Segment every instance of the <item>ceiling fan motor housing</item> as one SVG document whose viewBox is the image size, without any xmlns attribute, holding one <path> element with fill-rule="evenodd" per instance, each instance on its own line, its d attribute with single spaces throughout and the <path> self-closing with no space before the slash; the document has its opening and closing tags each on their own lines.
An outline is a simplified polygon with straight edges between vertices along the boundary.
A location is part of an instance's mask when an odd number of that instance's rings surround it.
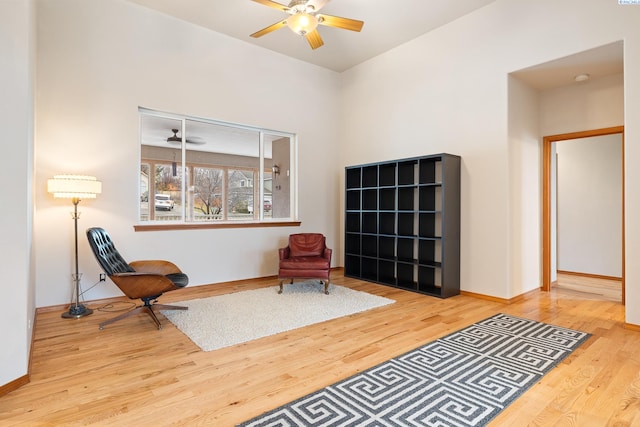
<svg viewBox="0 0 640 427">
<path fill-rule="evenodd" d="M 172 132 L 175 134 L 167 139 L 168 142 L 181 142 L 182 140 L 182 138 L 177 136 L 177 133 L 180 131 L 177 129 L 172 129 Z"/>
<path fill-rule="evenodd" d="M 289 12 L 290 13 L 294 14 L 311 13 L 315 11 L 314 5 L 309 5 L 307 0 L 293 0 L 288 4 Z"/>
</svg>

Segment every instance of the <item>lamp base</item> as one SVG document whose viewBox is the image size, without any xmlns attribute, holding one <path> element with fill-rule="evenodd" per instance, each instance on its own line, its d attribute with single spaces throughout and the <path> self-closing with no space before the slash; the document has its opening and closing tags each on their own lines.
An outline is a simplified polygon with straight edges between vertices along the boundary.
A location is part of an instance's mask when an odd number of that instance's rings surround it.
<svg viewBox="0 0 640 427">
<path fill-rule="evenodd" d="M 72 305 L 67 312 L 62 313 L 61 318 L 79 318 L 87 316 L 93 313 L 93 310 L 88 308 L 83 305 Z"/>
</svg>

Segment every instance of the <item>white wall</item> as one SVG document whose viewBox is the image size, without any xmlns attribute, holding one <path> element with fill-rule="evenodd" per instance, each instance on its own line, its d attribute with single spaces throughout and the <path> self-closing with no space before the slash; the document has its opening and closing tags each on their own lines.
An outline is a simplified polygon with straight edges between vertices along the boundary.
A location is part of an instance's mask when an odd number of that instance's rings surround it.
<svg viewBox="0 0 640 427">
<path fill-rule="evenodd" d="M 516 149 L 511 145 L 509 126 L 509 103 L 531 105 L 508 97 L 508 73 L 620 40 L 624 40 L 625 57 L 624 90 L 626 127 L 625 156 L 627 164 L 634 164 L 640 157 L 640 124 L 635 118 L 640 116 L 640 28 L 640 7 L 619 5 L 607 0 L 590 0 L 587 8 L 582 0 L 552 1 L 499 0 L 475 12 L 343 73 L 342 109 L 349 112 L 341 128 L 346 143 L 342 163 L 346 165 L 448 151 L 462 156 L 462 258 L 461 285 L 464 290 L 508 299 L 531 284 L 521 285 L 522 272 L 540 272 L 541 241 L 534 238 L 541 228 L 540 214 L 524 214 L 523 207 L 529 212 L 540 212 L 540 155 L 530 155 L 533 149 L 529 135 L 520 141 L 523 146 Z M 626 199 L 626 239 L 628 260 L 640 257 L 640 222 L 634 214 L 640 207 L 640 195 L 631 193 L 628 185 Z M 640 268 L 627 263 L 627 299 L 629 307 L 640 303 Z M 626 168 L 627 182 L 638 182 L 639 168 Z M 628 310 L 627 322 L 640 324 L 640 313 Z M 543 126 L 544 118 L 540 117 L 538 141 L 550 128 Z M 532 174 L 523 181 L 522 168 Z M 522 183 L 521 191 L 513 188 L 511 183 Z"/>
<path fill-rule="evenodd" d="M 623 124 L 624 118 L 624 105 L 625 99 L 624 76 L 619 74 L 589 80 L 589 81 L 540 92 L 540 133 L 544 136 L 558 135 L 568 133 L 619 126 Z"/>
<path fill-rule="evenodd" d="M 617 277 L 621 277 L 622 259 L 622 142 L 621 135 L 602 136 L 569 140 L 557 143 L 558 215 L 558 270 Z"/>
<path fill-rule="evenodd" d="M 0 387 L 27 374 L 29 354 L 35 308 L 34 301 L 35 282 L 32 259 L 33 204 L 32 192 L 33 156 L 33 79 L 35 63 L 35 10 L 33 1 L 15 0 L 0 1 L 0 91 L 2 98 L 0 105 L 0 126 L 3 136 L 0 142 L 3 155 L 3 164 L 0 170 L 0 180 L 3 184 L 2 197 L 4 204 L 0 226 L 0 265 L 2 272 L 3 307 L 0 311 L 0 322 L 3 326 L 2 339 L 2 350 L 0 354 Z"/>
<path fill-rule="evenodd" d="M 198 27 L 121 0 L 90 1 L 82 0 L 38 1 L 37 148 L 36 198 L 37 306 L 67 303 L 70 297 L 73 248 L 73 224 L 70 218 L 71 202 L 53 199 L 46 191 L 46 180 L 55 174 L 76 172 L 96 175 L 103 183 L 103 192 L 97 199 L 80 202 L 80 269 L 85 289 L 98 280 L 99 268 L 89 250 L 84 231 L 89 226 L 103 226 L 110 232 L 120 250 L 127 259 L 159 258 L 173 260 L 189 275 L 191 286 L 277 274 L 277 250 L 292 232 L 317 231 L 326 233 L 329 245 L 336 247 L 334 265 L 341 259 L 338 236 L 339 199 L 336 195 L 340 165 L 333 159 L 339 148 L 337 128 L 339 77 L 337 73 L 298 61 Z M 301 227 L 137 232 L 132 229 L 137 220 L 137 192 L 139 152 L 138 106 L 298 133 L 299 199 Z M 122 294 L 111 282 L 97 286 L 85 295 L 89 300 Z"/>
<path fill-rule="evenodd" d="M 529 86 L 510 76 L 508 82 L 509 91 L 508 122 L 509 142 L 508 146 L 509 156 L 509 185 L 510 193 L 509 214 L 510 224 L 509 229 L 510 237 L 509 261 L 506 266 L 509 280 L 505 295 L 513 297 L 540 287 L 542 281 L 541 274 L 542 251 L 536 253 L 528 249 L 539 245 L 542 240 L 541 228 L 530 225 L 541 223 L 541 210 L 537 201 L 529 196 L 541 193 L 541 181 L 539 177 L 539 168 L 541 163 L 539 129 L 539 93 Z"/>
</svg>

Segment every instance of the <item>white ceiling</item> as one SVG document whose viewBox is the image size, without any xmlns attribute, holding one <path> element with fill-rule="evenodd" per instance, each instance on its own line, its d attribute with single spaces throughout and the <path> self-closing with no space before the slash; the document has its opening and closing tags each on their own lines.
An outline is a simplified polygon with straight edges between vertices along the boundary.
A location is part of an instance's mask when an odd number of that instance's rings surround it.
<svg viewBox="0 0 640 427">
<path fill-rule="evenodd" d="M 360 33 L 320 25 L 318 30 L 325 44 L 316 50 L 312 50 L 305 38 L 294 33 L 286 27 L 257 39 L 251 38 L 251 34 L 289 16 L 279 10 L 248 0 L 127 0 L 215 31 L 322 67 L 341 72 L 443 25 L 495 1 L 489 0 L 330 0 L 320 11 L 325 14 L 365 21 Z M 288 0 L 276 0 L 282 4 L 288 4 Z"/>
<path fill-rule="evenodd" d="M 491 3 L 496 0 L 329 0 L 320 11 L 326 14 L 362 20 L 366 23 L 360 33 L 323 26 L 318 29 L 325 43 L 322 47 L 312 51 L 304 37 L 295 34 L 286 27 L 256 39 L 249 35 L 280 20 L 289 15 L 274 8 L 249 0 L 126 0 L 177 18 L 280 53 L 309 63 L 340 72 L 345 70 Z M 588 73 L 592 79 L 623 72 L 623 48 L 622 41 L 610 44 L 511 73 L 538 90 L 545 90 L 574 83 L 574 77 L 578 74 Z M 276 0 L 283 5 L 289 0 Z"/>
<path fill-rule="evenodd" d="M 598 78 L 623 73 L 623 42 L 620 41 L 561 58 L 511 73 L 512 75 L 525 82 L 537 90 L 546 90 L 567 85 L 576 84 L 575 77 L 581 74 L 588 74 L 590 79 Z"/>
</svg>

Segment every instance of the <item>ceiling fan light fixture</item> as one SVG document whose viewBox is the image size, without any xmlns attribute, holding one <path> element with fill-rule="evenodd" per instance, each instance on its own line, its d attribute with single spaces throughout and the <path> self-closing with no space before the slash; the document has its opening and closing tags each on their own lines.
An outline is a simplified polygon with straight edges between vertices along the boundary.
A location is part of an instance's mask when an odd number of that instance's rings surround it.
<svg viewBox="0 0 640 427">
<path fill-rule="evenodd" d="M 292 15 L 287 18 L 287 24 L 290 29 L 294 32 L 298 34 L 303 36 L 313 31 L 317 28 L 318 24 L 318 19 L 313 15 L 306 13 L 297 13 Z"/>
</svg>

